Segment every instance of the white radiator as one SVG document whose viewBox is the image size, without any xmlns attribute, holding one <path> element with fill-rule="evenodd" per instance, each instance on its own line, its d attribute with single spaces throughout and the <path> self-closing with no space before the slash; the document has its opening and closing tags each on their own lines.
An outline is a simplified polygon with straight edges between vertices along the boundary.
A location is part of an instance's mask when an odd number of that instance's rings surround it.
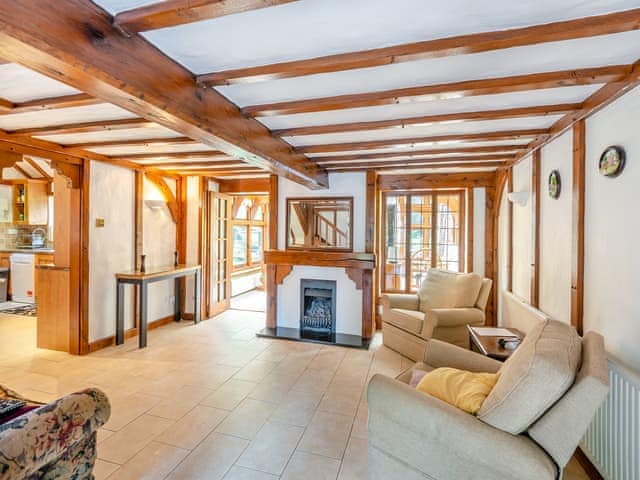
<svg viewBox="0 0 640 480">
<path fill-rule="evenodd" d="M 603 476 L 609 480 L 640 480 L 640 376 L 615 360 L 609 359 L 610 394 L 606 401 L 597 413 L 584 438 L 581 445 L 583 450 Z"/>
</svg>

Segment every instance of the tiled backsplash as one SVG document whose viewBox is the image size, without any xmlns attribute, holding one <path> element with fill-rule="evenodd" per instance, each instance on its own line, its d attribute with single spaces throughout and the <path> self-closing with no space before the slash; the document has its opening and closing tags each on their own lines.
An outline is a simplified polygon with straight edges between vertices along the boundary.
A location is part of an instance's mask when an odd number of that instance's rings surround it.
<svg viewBox="0 0 640 480">
<path fill-rule="evenodd" d="M 38 228 L 44 230 L 45 234 L 45 246 L 49 246 L 51 245 L 48 239 L 48 226 L 17 225 L 2 223 L 0 226 L 0 249 L 12 249 L 24 245 L 32 245 L 32 234 L 34 230 Z"/>
</svg>

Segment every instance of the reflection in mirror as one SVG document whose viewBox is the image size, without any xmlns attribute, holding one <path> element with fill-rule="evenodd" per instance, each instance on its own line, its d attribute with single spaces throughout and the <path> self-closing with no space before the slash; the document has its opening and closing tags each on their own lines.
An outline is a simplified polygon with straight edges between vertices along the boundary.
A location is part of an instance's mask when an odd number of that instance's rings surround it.
<svg viewBox="0 0 640 480">
<path fill-rule="evenodd" d="M 352 251 L 352 231 L 353 197 L 324 197 L 322 198 L 287 198 L 287 248 L 342 250 Z"/>
</svg>

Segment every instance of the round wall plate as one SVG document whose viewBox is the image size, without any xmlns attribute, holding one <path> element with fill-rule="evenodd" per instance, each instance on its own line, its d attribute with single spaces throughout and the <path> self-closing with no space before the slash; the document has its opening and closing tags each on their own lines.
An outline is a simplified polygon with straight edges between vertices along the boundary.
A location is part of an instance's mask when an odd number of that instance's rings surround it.
<svg viewBox="0 0 640 480">
<path fill-rule="evenodd" d="M 560 172 L 557 170 L 553 170 L 550 174 L 548 180 L 548 188 L 549 196 L 555 199 L 559 198 L 561 191 L 561 181 Z"/>
<path fill-rule="evenodd" d="M 599 162 L 599 170 L 602 175 L 608 177 L 616 177 L 621 173 L 625 165 L 625 152 L 621 147 L 615 146 L 611 146 L 606 148 L 600 157 Z"/>
</svg>

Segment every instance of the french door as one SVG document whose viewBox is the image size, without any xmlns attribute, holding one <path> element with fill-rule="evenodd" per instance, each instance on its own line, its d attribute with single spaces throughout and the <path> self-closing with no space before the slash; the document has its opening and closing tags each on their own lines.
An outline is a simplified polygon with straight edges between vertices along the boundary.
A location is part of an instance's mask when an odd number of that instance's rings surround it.
<svg viewBox="0 0 640 480">
<path fill-rule="evenodd" d="M 407 192 L 389 192 L 383 196 L 383 214 L 382 221 L 384 225 L 382 244 L 383 269 L 382 290 L 388 292 L 414 292 L 419 288 L 429 268 L 437 268 L 453 271 L 464 271 L 465 267 L 464 245 L 465 233 L 465 190 L 449 191 Z"/>
<path fill-rule="evenodd" d="M 231 242 L 232 228 L 231 224 L 232 210 L 232 197 L 214 192 L 209 192 L 208 244 L 209 248 L 209 291 L 207 305 L 208 317 L 216 315 L 229 308 L 231 295 Z"/>
</svg>

